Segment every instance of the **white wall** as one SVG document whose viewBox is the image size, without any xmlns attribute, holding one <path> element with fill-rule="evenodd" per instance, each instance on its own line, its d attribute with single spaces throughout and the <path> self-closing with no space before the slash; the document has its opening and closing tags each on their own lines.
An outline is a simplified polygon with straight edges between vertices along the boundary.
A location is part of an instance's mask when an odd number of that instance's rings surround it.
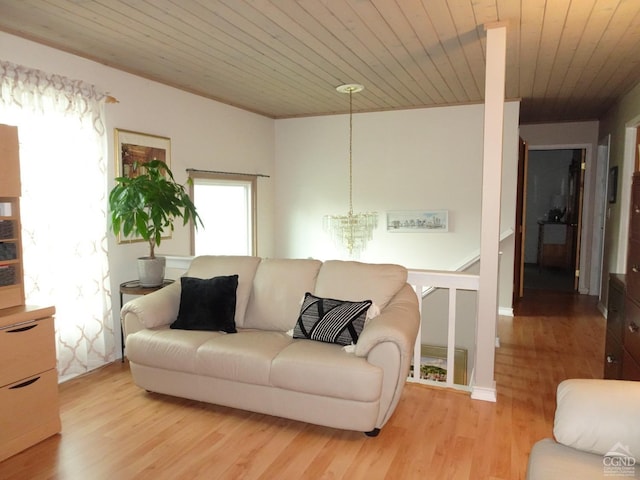
<svg viewBox="0 0 640 480">
<path fill-rule="evenodd" d="M 353 129 L 354 211 L 375 211 L 379 213 L 379 225 L 369 246 L 361 257 L 362 261 L 398 263 L 414 269 L 455 269 L 480 248 L 483 118 L 483 105 L 472 105 L 361 114 L 354 114 Z M 322 217 L 327 214 L 347 214 L 348 206 L 348 115 L 276 120 L 276 227 L 277 235 L 276 255 L 285 257 L 344 258 L 344 254 L 334 246 L 322 228 Z M 517 162 L 519 102 L 509 102 L 505 108 L 505 115 L 501 231 L 514 227 Z M 449 233 L 391 233 L 386 231 L 386 212 L 396 210 L 449 210 Z M 513 236 L 502 244 L 500 288 L 500 306 L 510 310 L 513 278 Z"/>
<path fill-rule="evenodd" d="M 583 219 L 581 237 L 581 246 L 579 291 L 584 294 L 599 295 L 599 263 L 592 258 L 592 246 L 595 242 L 594 237 L 600 234 L 600 228 L 594 214 L 597 210 L 594 203 L 600 200 L 595 198 L 596 184 L 596 158 L 598 138 L 598 122 L 593 120 L 588 122 L 576 122 L 522 125 L 520 129 L 520 136 L 527 142 L 529 149 L 586 148 L 586 167 L 584 185 L 583 212 Z"/>
<path fill-rule="evenodd" d="M 608 205 L 608 211 L 604 251 L 605 255 L 603 270 L 603 284 L 606 288 L 609 273 L 626 273 L 626 259 L 631 185 L 633 173 L 635 169 L 635 145 L 636 129 L 640 124 L 640 83 L 639 83 L 609 110 L 600 123 L 599 139 L 602 139 L 611 134 L 610 153 L 610 166 L 618 166 L 618 202 Z M 603 295 L 601 300 L 605 306 L 607 302 L 608 295 Z M 605 287 L 604 293 L 608 292 Z"/>
<path fill-rule="evenodd" d="M 274 181 L 274 120 L 150 81 L 53 49 L 0 32 L 0 59 L 95 84 L 100 89 L 116 97 L 121 103 L 106 105 L 106 121 L 108 133 L 109 185 L 112 186 L 115 174 L 113 130 L 118 128 L 169 137 L 171 141 L 172 159 L 172 172 L 181 183 L 187 179 L 186 168 L 194 168 L 249 173 L 261 173 L 272 177 L 258 179 L 258 255 L 273 256 L 274 221 L 273 185 Z M 114 235 L 109 235 L 109 259 L 111 271 L 112 301 L 114 308 L 114 322 L 118 321 L 118 287 L 121 282 L 137 277 L 135 258 L 146 254 L 146 244 L 117 245 Z M 168 255 L 188 255 L 190 246 L 189 231 L 178 222 L 172 240 L 163 241 L 157 253 Z"/>
</svg>

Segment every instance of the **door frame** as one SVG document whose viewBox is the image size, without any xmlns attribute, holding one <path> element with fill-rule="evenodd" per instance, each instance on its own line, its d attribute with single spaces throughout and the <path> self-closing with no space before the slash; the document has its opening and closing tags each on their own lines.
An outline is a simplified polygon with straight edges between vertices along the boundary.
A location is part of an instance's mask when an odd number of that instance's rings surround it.
<svg viewBox="0 0 640 480">
<path fill-rule="evenodd" d="M 578 276 L 576 272 L 580 271 L 580 262 L 582 255 L 582 247 L 581 243 L 582 237 L 582 230 L 584 207 L 584 201 L 586 161 L 586 149 L 580 149 L 580 164 L 578 168 L 577 183 L 577 194 L 578 198 L 577 203 L 578 209 L 577 222 L 575 226 L 577 230 L 574 236 L 576 241 L 573 247 L 572 257 L 576 273 L 574 279 L 574 290 L 579 292 L 579 282 L 582 275 Z"/>
<path fill-rule="evenodd" d="M 608 188 L 608 181 L 610 158 L 611 135 L 609 133 L 599 140 L 596 160 L 597 164 L 595 201 L 596 209 L 594 213 L 594 219 L 597 224 L 594 224 L 594 235 L 600 230 L 600 236 L 594 236 L 594 240 L 592 251 L 592 262 L 599 261 L 600 265 L 597 278 L 592 278 L 592 285 L 597 282 L 598 299 L 601 306 L 605 295 L 604 291 L 608 288 L 608 275 L 603 275 L 608 268 L 605 264 L 605 253 L 609 253 L 605 242 L 607 231 L 607 223 L 608 213 L 610 208 L 608 200 L 609 193 Z M 621 201 L 621 195 L 618 195 L 618 201 Z"/>
<path fill-rule="evenodd" d="M 514 273 L 512 299 L 512 305 L 516 305 L 520 298 L 522 298 L 524 289 L 524 241 L 526 233 L 525 219 L 527 186 L 528 150 L 528 143 L 521 137 L 519 137 L 518 156 L 517 179 L 516 209 L 514 248 Z"/>
<path fill-rule="evenodd" d="M 598 201 L 598 199 L 594 199 L 594 183 L 592 180 L 594 173 L 595 160 L 593 150 L 594 146 L 589 143 L 563 144 L 552 145 L 548 144 L 534 145 L 527 143 L 528 151 L 553 150 L 585 150 L 585 160 L 586 166 L 585 170 L 581 233 L 580 238 L 580 248 L 582 252 L 588 251 L 592 240 L 589 230 L 592 226 L 593 222 L 589 221 L 593 215 L 592 210 L 593 200 Z M 581 255 L 578 267 L 581 273 L 579 280 L 579 285 L 578 292 L 581 294 L 590 294 L 588 280 L 592 275 L 593 270 L 599 271 L 601 267 L 601 261 L 594 263 L 589 255 Z M 527 171 L 523 177 L 523 184 L 518 180 L 517 191 L 517 196 L 521 195 L 525 191 L 526 185 Z M 519 256 L 514 255 L 514 271 L 523 262 L 524 251 L 521 251 Z M 523 201 L 521 216 L 523 224 L 526 222 L 526 205 Z M 523 240 L 526 230 L 523 234 Z"/>
</svg>

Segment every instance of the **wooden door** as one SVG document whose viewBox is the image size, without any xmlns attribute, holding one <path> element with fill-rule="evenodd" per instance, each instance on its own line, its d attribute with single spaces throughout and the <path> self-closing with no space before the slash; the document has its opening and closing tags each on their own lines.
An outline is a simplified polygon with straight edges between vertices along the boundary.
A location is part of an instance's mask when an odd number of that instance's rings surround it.
<svg viewBox="0 0 640 480">
<path fill-rule="evenodd" d="M 574 252 L 572 265 L 575 273 L 574 282 L 574 290 L 578 290 L 579 286 L 580 266 L 580 253 L 582 218 L 582 209 L 584 190 L 584 177 L 586 165 L 586 149 L 575 150 L 573 159 L 569 169 L 569 199 L 567 207 L 567 220 L 571 229 L 571 237 L 570 244 Z"/>
<path fill-rule="evenodd" d="M 520 137 L 519 142 L 518 173 L 517 184 L 516 212 L 514 242 L 514 267 L 513 290 L 513 304 L 515 305 L 524 294 L 524 246 L 526 231 L 525 223 L 526 201 L 526 177 L 528 157 L 528 144 Z"/>
</svg>

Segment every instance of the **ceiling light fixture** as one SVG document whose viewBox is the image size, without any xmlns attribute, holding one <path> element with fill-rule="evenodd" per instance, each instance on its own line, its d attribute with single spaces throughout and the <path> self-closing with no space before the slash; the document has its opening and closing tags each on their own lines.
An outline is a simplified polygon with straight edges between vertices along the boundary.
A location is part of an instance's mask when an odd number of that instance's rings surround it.
<svg viewBox="0 0 640 480">
<path fill-rule="evenodd" d="M 351 258 L 358 258 L 365 249 L 367 244 L 373 237 L 373 231 L 377 226 L 379 215 L 375 212 L 359 213 L 353 214 L 353 161 L 352 156 L 353 134 L 353 114 L 352 95 L 363 90 L 363 86 L 359 84 L 346 84 L 336 87 L 337 92 L 349 94 L 349 210 L 347 215 L 326 215 L 323 220 L 325 230 L 332 236 L 335 243 L 338 247 L 345 249 Z"/>
</svg>

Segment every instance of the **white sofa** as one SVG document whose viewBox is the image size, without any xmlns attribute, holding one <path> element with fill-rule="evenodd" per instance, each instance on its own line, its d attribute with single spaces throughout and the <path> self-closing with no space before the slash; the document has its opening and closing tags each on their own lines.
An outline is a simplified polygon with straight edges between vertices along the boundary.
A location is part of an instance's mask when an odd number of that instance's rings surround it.
<svg viewBox="0 0 640 480">
<path fill-rule="evenodd" d="M 257 257 L 225 256 L 202 256 L 194 259 L 185 275 L 174 284 L 126 303 L 121 310 L 127 355 L 135 384 L 147 390 L 337 428 L 364 432 L 374 436 L 389 419 L 400 398 L 408 373 L 420 320 L 417 297 L 407 280 L 407 270 L 401 266 L 342 261 L 322 262 L 310 259 L 261 259 Z M 373 304 L 367 311 L 367 320 L 354 347 L 292 337 L 291 331 L 297 323 L 303 298 L 307 292 L 322 298 L 354 301 L 372 300 Z M 191 292 L 191 284 L 186 280 L 217 278 L 238 275 L 234 319 L 237 333 L 169 328 L 187 306 L 187 293 Z"/>
<path fill-rule="evenodd" d="M 544 439 L 535 444 L 530 454 L 526 480 L 554 480 L 631 478 L 640 479 L 640 383 L 628 381 L 583 379 L 570 379 L 560 383 L 557 390 L 557 408 L 555 414 L 553 431 L 555 439 Z"/>
</svg>

